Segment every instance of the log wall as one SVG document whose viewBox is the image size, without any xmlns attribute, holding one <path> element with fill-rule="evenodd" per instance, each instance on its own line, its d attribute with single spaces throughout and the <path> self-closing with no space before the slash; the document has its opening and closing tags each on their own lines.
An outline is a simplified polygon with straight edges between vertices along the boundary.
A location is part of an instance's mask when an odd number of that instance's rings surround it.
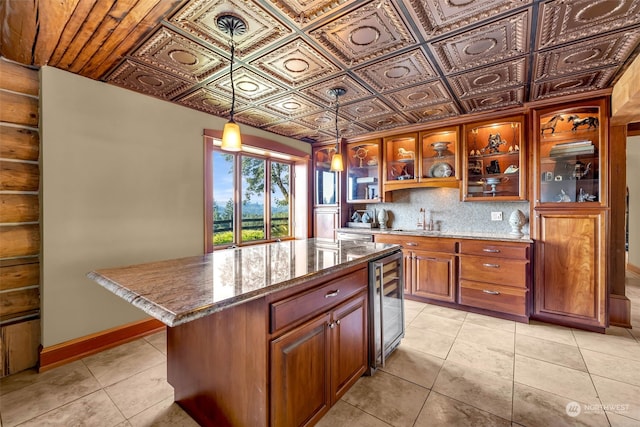
<svg viewBox="0 0 640 427">
<path fill-rule="evenodd" d="M 39 200 L 40 176 L 39 159 L 40 141 L 38 128 L 39 118 L 39 81 L 38 70 L 15 63 L 0 57 L 0 164 L 0 378 L 33 367 L 37 364 L 40 341 L 40 209 Z"/>
</svg>

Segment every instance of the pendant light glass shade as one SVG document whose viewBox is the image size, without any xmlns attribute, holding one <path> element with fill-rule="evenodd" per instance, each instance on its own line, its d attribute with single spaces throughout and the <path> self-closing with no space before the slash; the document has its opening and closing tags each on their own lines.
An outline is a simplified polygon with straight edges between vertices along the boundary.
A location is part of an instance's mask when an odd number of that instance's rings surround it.
<svg viewBox="0 0 640 427">
<path fill-rule="evenodd" d="M 340 153 L 340 144 L 338 124 L 338 110 L 339 108 L 338 97 L 346 93 L 346 89 L 341 87 L 337 87 L 328 90 L 329 95 L 335 97 L 335 126 L 336 144 L 335 153 L 332 157 L 331 162 L 330 171 L 340 172 L 344 170 L 344 165 L 342 156 Z"/>
<path fill-rule="evenodd" d="M 232 121 L 230 121 L 225 124 L 223 131 L 221 147 L 222 150 L 231 151 L 241 151 L 241 138 L 239 125 Z"/>
<path fill-rule="evenodd" d="M 332 156 L 330 170 L 333 171 L 343 171 L 344 169 L 342 154 L 338 153 L 336 153 Z"/>
</svg>

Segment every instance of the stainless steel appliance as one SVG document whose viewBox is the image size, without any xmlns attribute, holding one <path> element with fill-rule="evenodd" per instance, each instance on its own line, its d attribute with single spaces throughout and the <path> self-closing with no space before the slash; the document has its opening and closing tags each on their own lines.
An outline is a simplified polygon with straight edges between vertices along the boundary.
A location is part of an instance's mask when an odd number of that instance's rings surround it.
<svg viewBox="0 0 640 427">
<path fill-rule="evenodd" d="M 385 360 L 389 355 L 399 344 L 404 335 L 404 317 L 403 260 L 402 253 L 399 249 L 396 253 L 370 262 L 369 267 L 370 294 L 369 299 L 370 323 L 373 327 L 370 328 L 369 374 L 373 373 L 377 368 L 385 366 Z"/>
<path fill-rule="evenodd" d="M 367 233 L 354 233 L 339 231 L 337 234 L 337 240 L 351 240 L 364 241 L 373 242 L 373 234 Z"/>
</svg>

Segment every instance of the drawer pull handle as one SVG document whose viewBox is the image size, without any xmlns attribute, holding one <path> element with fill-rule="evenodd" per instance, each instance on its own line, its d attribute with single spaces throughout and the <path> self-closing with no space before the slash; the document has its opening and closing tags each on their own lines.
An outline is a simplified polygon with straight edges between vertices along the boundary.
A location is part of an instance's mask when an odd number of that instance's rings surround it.
<svg viewBox="0 0 640 427">
<path fill-rule="evenodd" d="M 498 264 L 483 263 L 482 265 L 485 267 L 490 268 L 500 268 L 500 265 Z"/>
<path fill-rule="evenodd" d="M 337 290 L 331 291 L 326 294 L 325 297 L 325 298 L 334 297 L 338 295 L 339 291 L 339 289 Z"/>
<path fill-rule="evenodd" d="M 492 253 L 500 253 L 500 250 L 498 249 L 493 249 L 485 248 L 484 247 L 483 252 Z"/>
<path fill-rule="evenodd" d="M 500 292 L 499 291 L 495 291 L 489 290 L 484 289 L 483 292 L 484 293 L 492 295 L 500 295 Z"/>
<path fill-rule="evenodd" d="M 418 244 L 413 242 L 407 242 L 406 245 L 409 246 L 418 246 Z"/>
</svg>

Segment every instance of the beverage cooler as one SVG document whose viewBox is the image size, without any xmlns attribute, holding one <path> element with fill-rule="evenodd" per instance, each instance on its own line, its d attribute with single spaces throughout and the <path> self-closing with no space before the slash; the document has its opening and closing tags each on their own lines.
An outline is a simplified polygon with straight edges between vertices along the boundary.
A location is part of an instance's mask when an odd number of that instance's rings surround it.
<svg viewBox="0 0 640 427">
<path fill-rule="evenodd" d="M 384 367 L 386 358 L 394 351 L 404 336 L 403 260 L 402 253 L 399 249 L 396 253 L 370 262 L 369 267 L 369 275 L 370 287 L 369 302 L 370 324 L 371 324 L 369 341 L 370 345 L 369 356 L 370 374 L 380 367 Z"/>
</svg>

